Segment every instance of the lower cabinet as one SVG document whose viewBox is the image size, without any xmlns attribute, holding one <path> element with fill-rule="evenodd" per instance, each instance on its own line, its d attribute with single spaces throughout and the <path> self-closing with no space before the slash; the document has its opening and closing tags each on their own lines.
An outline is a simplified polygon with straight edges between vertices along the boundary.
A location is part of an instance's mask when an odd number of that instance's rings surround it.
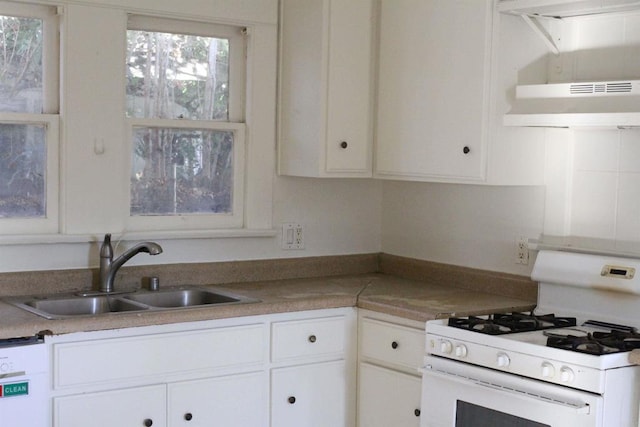
<svg viewBox="0 0 640 427">
<path fill-rule="evenodd" d="M 424 352 L 424 323 L 354 308 L 343 308 L 258 316 L 75 334 L 47 337 L 53 357 L 52 396 L 53 427 L 149 427 L 409 427 L 418 427 L 420 423 L 421 365 Z"/>
<path fill-rule="evenodd" d="M 163 384 L 153 386 L 141 387 L 60 397 L 54 399 L 54 426 L 59 427 L 91 426 L 96 427 L 135 426 L 166 426 L 166 388 Z"/>
<path fill-rule="evenodd" d="M 98 427 L 133 426 L 184 426 L 195 427 L 214 426 L 218 427 L 259 426 L 264 425 L 265 381 L 263 372 L 199 380 L 84 394 L 54 398 L 55 427 L 87 426 Z"/>
<path fill-rule="evenodd" d="M 364 310 L 360 310 L 359 315 L 358 339 L 359 345 L 358 378 L 358 427 L 420 427 L 420 419 L 423 415 L 421 411 L 421 375 L 419 369 L 422 363 L 425 347 L 424 323 Z"/>
<path fill-rule="evenodd" d="M 346 406 L 347 391 L 345 380 L 348 375 L 344 360 L 331 362 L 319 363 L 309 365 L 275 369 L 272 373 L 272 423 L 272 427 L 344 427 L 352 425 L 345 416 L 348 412 Z"/>
<path fill-rule="evenodd" d="M 386 427 L 393 426 L 420 427 L 420 415 L 421 377 L 410 375 L 389 369 L 366 363 L 359 363 L 359 425 L 369 427 Z"/>
<path fill-rule="evenodd" d="M 261 426 L 265 424 L 266 384 L 266 377 L 263 372 L 181 382 L 168 385 L 168 426 L 202 427 L 209 426 L 223 427 L 252 426 Z"/>
<path fill-rule="evenodd" d="M 272 343 L 271 360 L 271 427 L 353 427 L 355 423 L 355 363 L 356 311 L 353 309 L 334 316 L 316 316 L 272 323 L 271 328 Z"/>
<path fill-rule="evenodd" d="M 53 336 L 47 338 L 53 356 L 52 397 L 53 427 L 149 427 L 355 427 L 356 308 L 343 308 L 280 314 Z"/>
</svg>

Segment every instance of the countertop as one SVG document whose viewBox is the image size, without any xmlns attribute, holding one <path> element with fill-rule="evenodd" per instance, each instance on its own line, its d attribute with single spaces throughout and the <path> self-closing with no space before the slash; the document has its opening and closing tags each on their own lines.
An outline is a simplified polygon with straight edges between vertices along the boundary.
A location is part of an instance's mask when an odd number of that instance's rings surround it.
<svg viewBox="0 0 640 427">
<path fill-rule="evenodd" d="M 292 279 L 217 285 L 212 287 L 259 299 L 256 303 L 148 312 L 129 313 L 125 312 L 93 316 L 80 316 L 63 319 L 49 320 L 0 301 L 0 338 L 18 337 L 44 333 L 56 335 L 75 332 L 100 330 L 235 317 L 341 307 L 357 307 L 398 316 L 413 320 L 424 321 L 439 318 L 494 312 L 525 311 L 531 310 L 535 305 L 529 301 L 478 291 L 405 279 L 390 275 L 377 273 L 359 275 L 306 279 Z"/>
</svg>

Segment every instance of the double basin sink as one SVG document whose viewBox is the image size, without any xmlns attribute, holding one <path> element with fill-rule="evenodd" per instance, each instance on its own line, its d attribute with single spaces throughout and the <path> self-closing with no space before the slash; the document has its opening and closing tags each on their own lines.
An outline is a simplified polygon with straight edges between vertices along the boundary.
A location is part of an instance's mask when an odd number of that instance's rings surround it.
<svg viewBox="0 0 640 427">
<path fill-rule="evenodd" d="M 70 318 L 80 316 L 92 316 L 116 313 L 146 312 L 164 310 L 176 310 L 258 302 L 258 300 L 225 291 L 200 287 L 191 286 L 176 288 L 164 289 L 156 291 L 147 291 L 143 290 L 126 293 L 102 294 L 81 294 L 61 296 L 39 297 L 14 297 L 5 299 L 5 302 L 48 319 L 55 319 Z"/>
</svg>

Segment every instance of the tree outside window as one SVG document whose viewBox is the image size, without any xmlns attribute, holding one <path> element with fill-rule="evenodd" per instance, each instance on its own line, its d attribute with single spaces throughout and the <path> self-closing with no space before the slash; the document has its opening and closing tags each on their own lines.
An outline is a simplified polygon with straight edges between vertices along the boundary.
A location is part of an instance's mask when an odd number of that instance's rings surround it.
<svg viewBox="0 0 640 427">
<path fill-rule="evenodd" d="M 229 121 L 229 61 L 230 45 L 228 39 L 175 33 L 129 30 L 127 40 L 127 116 L 136 119 L 151 119 L 141 124 L 137 121 L 133 126 L 130 215 L 168 215 L 233 213 L 234 132 L 207 128 L 181 128 L 180 121 L 194 122 Z M 170 127 L 163 120 L 173 120 Z"/>
</svg>

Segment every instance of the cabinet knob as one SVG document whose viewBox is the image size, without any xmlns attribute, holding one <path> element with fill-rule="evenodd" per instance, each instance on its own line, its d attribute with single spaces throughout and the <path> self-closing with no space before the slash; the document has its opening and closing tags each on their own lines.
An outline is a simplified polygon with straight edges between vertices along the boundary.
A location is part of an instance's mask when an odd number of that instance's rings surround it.
<svg viewBox="0 0 640 427">
<path fill-rule="evenodd" d="M 466 154 L 470 153 L 471 150 L 469 146 L 464 146 L 463 149 L 463 153 Z"/>
<path fill-rule="evenodd" d="M 344 149 L 346 149 L 348 147 L 348 143 L 346 141 L 342 141 L 340 144 L 340 147 Z"/>
<path fill-rule="evenodd" d="M 420 409 L 416 409 L 414 410 L 414 414 L 416 417 L 420 417 L 421 413 L 421 410 Z"/>
<path fill-rule="evenodd" d="M 187 413 L 184 415 L 184 419 L 187 421 L 191 421 L 193 417 L 192 413 Z"/>
<path fill-rule="evenodd" d="M 153 424 L 153 420 L 151 419 L 146 419 L 143 421 L 143 425 L 146 427 L 151 427 Z"/>
<path fill-rule="evenodd" d="M 393 349 L 397 349 L 399 347 L 399 343 L 397 341 L 393 341 L 391 344 L 391 346 Z"/>
<path fill-rule="evenodd" d="M 287 399 L 290 404 L 295 404 L 296 400 L 295 396 L 289 396 L 291 397 L 287 397 L 289 398 Z"/>
<path fill-rule="evenodd" d="M 308 337 L 308 341 L 311 343 L 315 343 L 317 339 L 315 335 L 311 335 Z"/>
</svg>

